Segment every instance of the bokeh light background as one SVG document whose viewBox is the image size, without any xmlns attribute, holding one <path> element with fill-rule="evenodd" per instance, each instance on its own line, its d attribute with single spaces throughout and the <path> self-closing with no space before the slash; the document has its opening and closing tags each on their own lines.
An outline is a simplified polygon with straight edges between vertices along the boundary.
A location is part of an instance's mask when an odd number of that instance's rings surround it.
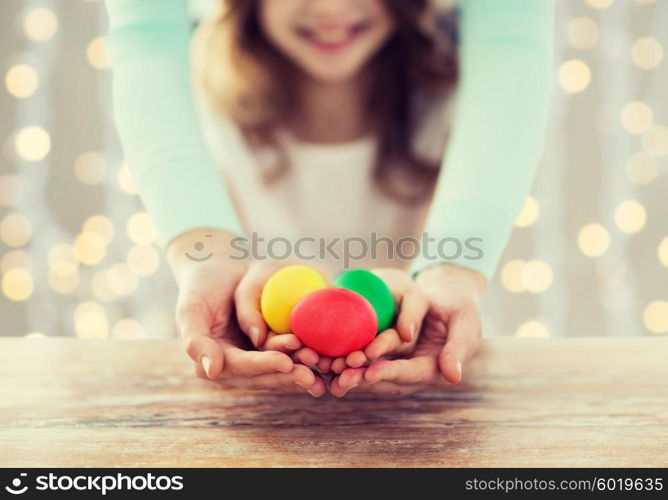
<svg viewBox="0 0 668 500">
<path fill-rule="evenodd" d="M 665 52 L 668 48 L 668 0 L 559 0 L 555 40 L 556 56 L 551 120 L 541 167 L 494 280 L 482 303 L 486 335 L 514 335 L 524 337 L 601 335 L 659 335 L 668 333 L 668 64 Z M 1 0 L 0 5 L 0 61 L 3 79 L 0 95 L 0 268 L 2 276 L 0 335 L 77 336 L 84 338 L 169 337 L 175 335 L 173 308 L 176 291 L 150 218 L 144 211 L 123 159 L 112 118 L 110 72 L 105 54 L 106 14 L 102 2 L 81 0 Z"/>
</svg>

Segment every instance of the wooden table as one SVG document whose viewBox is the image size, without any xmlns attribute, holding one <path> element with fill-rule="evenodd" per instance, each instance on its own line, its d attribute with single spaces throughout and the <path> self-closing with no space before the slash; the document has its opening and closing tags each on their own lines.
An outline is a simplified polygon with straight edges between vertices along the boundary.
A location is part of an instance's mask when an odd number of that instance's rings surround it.
<svg viewBox="0 0 668 500">
<path fill-rule="evenodd" d="M 0 466 L 206 466 L 480 466 L 485 467 L 540 466 L 668 466 L 668 338 L 487 339 L 477 358 L 466 369 L 466 383 L 445 392 L 416 395 L 400 400 L 359 395 L 341 400 L 330 397 L 318 401 L 302 396 L 223 391 L 194 377 L 190 364 L 176 341 L 89 341 L 74 339 L 4 339 L 0 340 Z"/>
</svg>

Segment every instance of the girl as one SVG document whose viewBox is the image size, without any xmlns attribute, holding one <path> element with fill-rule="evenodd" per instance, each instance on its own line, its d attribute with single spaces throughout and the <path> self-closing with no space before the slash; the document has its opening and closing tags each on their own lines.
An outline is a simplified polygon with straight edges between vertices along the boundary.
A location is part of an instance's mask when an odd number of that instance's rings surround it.
<svg viewBox="0 0 668 500">
<path fill-rule="evenodd" d="M 518 211 L 529 190 L 545 128 L 551 60 L 552 2 L 528 0 L 464 0 L 460 8 L 460 47 L 456 49 L 452 25 L 437 16 L 433 3 L 423 0 L 226 0 L 220 15 L 200 28 L 194 49 L 198 76 L 197 93 L 191 92 L 188 24 L 183 0 L 108 0 L 110 23 L 109 49 L 115 77 L 116 115 L 124 147 L 144 201 L 167 247 L 167 258 L 179 285 L 176 320 L 199 376 L 243 387 L 302 390 L 319 397 L 327 389 L 320 373 L 334 371 L 329 390 L 338 397 L 353 389 L 403 394 L 462 377 L 462 364 L 476 350 L 481 333 L 477 300 L 494 271 Z M 246 263 L 234 255 L 235 235 L 311 242 L 345 237 L 368 245 L 373 238 L 394 242 L 409 235 L 418 239 L 423 230 L 432 242 L 476 240 L 476 256 L 458 252 L 446 260 L 424 247 L 413 263 L 394 257 L 385 244 L 383 253 L 361 258 L 354 267 L 371 267 L 389 283 L 400 305 L 396 328 L 382 333 L 363 351 L 338 360 L 321 359 L 292 336 L 269 333 L 258 311 L 259 295 L 266 279 L 287 261 L 254 259 Z M 447 135 L 449 102 L 459 72 L 456 109 L 441 175 L 438 168 Z M 195 100 L 201 105 L 203 126 L 218 161 L 212 161 L 199 128 Z M 323 258 L 321 264 L 331 275 L 341 269 L 343 263 Z"/>
</svg>

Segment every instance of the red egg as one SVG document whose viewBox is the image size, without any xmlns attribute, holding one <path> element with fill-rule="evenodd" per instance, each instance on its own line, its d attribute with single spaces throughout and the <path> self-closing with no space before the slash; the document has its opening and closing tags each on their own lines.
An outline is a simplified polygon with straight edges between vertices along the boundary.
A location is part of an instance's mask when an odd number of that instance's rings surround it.
<svg viewBox="0 0 668 500">
<path fill-rule="evenodd" d="M 329 288 L 316 291 L 303 298 L 293 309 L 291 315 L 291 326 L 294 333 L 306 346 L 313 349 L 320 354 L 333 357 L 345 356 L 353 351 L 360 350 L 367 346 L 375 336 L 378 324 L 376 313 L 370 303 L 361 295 L 348 289 L 336 288 Z"/>
</svg>

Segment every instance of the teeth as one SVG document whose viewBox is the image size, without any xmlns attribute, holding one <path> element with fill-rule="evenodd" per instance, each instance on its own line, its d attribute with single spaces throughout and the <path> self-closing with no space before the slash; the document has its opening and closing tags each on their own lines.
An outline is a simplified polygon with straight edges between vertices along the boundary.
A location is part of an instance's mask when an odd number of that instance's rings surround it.
<svg viewBox="0 0 668 500">
<path fill-rule="evenodd" d="M 338 43 L 342 42 L 346 40 L 350 37 L 350 30 L 337 30 L 339 31 L 324 32 L 316 33 L 315 38 L 319 41 L 325 43 Z"/>
</svg>

